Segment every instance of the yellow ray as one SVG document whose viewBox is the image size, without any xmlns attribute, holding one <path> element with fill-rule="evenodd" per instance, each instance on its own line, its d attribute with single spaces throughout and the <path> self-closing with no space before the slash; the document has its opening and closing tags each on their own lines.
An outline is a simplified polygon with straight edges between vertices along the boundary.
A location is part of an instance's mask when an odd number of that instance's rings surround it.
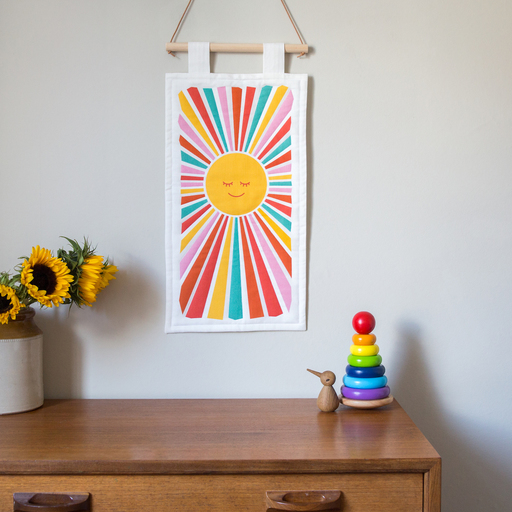
<svg viewBox="0 0 512 512">
<path fill-rule="evenodd" d="M 182 239 L 181 244 L 180 252 L 182 252 L 190 242 L 205 223 L 212 215 L 213 214 L 215 210 L 211 209 L 196 226 Z"/>
<path fill-rule="evenodd" d="M 269 107 L 263 120 L 250 148 L 249 153 L 252 153 L 258 142 L 262 134 L 267 126 L 280 103 L 285 94 L 288 89 L 286 86 L 280 86 L 277 90 Z"/>
<path fill-rule="evenodd" d="M 182 196 L 183 194 L 187 194 L 192 193 L 204 192 L 204 188 L 199 188 L 191 189 L 183 188 L 181 191 Z"/>
<path fill-rule="evenodd" d="M 285 175 L 273 176 L 269 178 L 270 181 L 275 180 L 291 179 L 292 177 L 292 175 L 290 174 Z"/>
<path fill-rule="evenodd" d="M 224 242 L 224 246 L 218 273 L 209 311 L 208 314 L 208 318 L 222 320 L 224 316 L 224 312 L 226 292 L 228 274 L 229 264 L 229 257 L 231 245 L 231 237 L 233 221 L 233 217 L 231 217 L 229 222 L 228 231 Z"/>
<path fill-rule="evenodd" d="M 183 92 L 182 90 L 179 94 L 179 99 L 182 111 L 189 120 L 200 134 L 205 141 L 210 147 L 217 157 L 219 154 L 216 148 L 204 129 L 194 111 Z"/>
<path fill-rule="evenodd" d="M 291 252 L 291 237 L 285 233 L 285 231 L 280 228 L 265 212 L 265 211 L 260 208 L 258 212 L 267 222 L 269 224 L 276 234 L 283 242 L 286 246 Z"/>
</svg>

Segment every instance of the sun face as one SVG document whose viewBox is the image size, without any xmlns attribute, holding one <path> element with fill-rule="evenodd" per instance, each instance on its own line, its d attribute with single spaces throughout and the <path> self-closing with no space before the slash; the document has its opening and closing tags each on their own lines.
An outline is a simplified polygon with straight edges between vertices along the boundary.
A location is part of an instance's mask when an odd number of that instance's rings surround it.
<svg viewBox="0 0 512 512">
<path fill-rule="evenodd" d="M 267 193 L 267 178 L 264 168 L 256 159 L 249 155 L 241 153 L 229 153 L 222 156 L 213 163 L 206 176 L 205 183 L 207 195 L 214 207 L 229 215 L 243 215 L 252 212 L 261 204 Z"/>
<path fill-rule="evenodd" d="M 180 129 L 179 143 L 181 150 L 181 228 L 179 274 L 179 303 L 181 311 L 185 317 L 235 321 L 239 320 L 278 317 L 290 310 L 292 301 L 292 162 L 291 112 L 294 99 L 292 91 L 287 86 L 266 86 L 260 87 L 244 87 L 190 88 L 178 94 L 181 111 L 177 121 Z"/>
</svg>

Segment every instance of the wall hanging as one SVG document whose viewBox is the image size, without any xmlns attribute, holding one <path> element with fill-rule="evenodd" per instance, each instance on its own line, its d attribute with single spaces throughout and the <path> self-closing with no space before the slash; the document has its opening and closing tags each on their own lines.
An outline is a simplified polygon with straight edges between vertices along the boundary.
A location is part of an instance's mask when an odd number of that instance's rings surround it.
<svg viewBox="0 0 512 512">
<path fill-rule="evenodd" d="M 263 44 L 263 74 L 210 74 L 210 43 L 188 43 L 189 72 L 166 74 L 166 327 L 166 332 L 244 331 L 263 330 L 305 330 L 306 276 L 306 121 L 307 75 L 284 74 L 285 44 Z M 167 45 L 168 52 L 178 49 Z"/>
</svg>

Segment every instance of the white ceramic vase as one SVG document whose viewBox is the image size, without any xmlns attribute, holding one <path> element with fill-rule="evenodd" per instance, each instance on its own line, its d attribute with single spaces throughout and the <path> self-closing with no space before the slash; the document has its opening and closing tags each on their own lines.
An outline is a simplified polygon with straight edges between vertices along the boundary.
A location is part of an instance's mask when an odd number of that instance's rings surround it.
<svg viewBox="0 0 512 512">
<path fill-rule="evenodd" d="M 43 333 L 34 322 L 35 310 L 29 307 L 21 309 L 15 320 L 11 320 L 6 324 L 0 324 L 0 414 L 10 414 L 33 410 L 43 405 L 44 398 L 43 385 Z"/>
</svg>

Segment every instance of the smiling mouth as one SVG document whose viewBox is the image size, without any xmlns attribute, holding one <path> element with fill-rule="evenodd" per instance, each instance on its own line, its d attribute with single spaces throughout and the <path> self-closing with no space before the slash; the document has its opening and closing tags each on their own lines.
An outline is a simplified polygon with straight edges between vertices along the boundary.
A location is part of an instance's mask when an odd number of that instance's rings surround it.
<svg viewBox="0 0 512 512">
<path fill-rule="evenodd" d="M 233 195 L 229 193 L 227 194 L 231 196 L 231 197 L 235 197 L 235 198 L 243 196 L 245 193 L 243 193 L 239 195 Z"/>
</svg>

